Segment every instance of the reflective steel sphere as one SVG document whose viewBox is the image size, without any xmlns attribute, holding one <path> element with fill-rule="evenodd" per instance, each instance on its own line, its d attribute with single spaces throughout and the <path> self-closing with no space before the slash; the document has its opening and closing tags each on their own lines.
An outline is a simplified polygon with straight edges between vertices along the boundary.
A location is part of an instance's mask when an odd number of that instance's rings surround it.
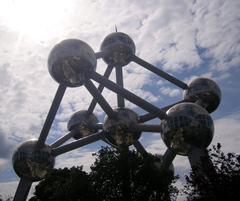
<svg viewBox="0 0 240 201">
<path fill-rule="evenodd" d="M 89 74 L 91 71 L 95 71 L 97 62 L 96 61 L 95 53 L 89 45 L 82 41 L 77 39 L 68 39 L 59 43 L 52 49 L 48 58 L 48 68 L 50 73 L 54 80 L 60 83 L 64 84 L 69 87 L 75 87 L 83 85 L 86 79 L 88 79 Z"/>
<path fill-rule="evenodd" d="M 131 131 L 130 130 L 131 127 L 137 124 L 138 119 L 138 115 L 133 111 L 129 109 L 125 108 L 118 108 L 114 110 L 116 113 L 116 118 L 112 118 L 112 119 L 107 116 L 105 118 L 103 126 L 103 130 L 107 132 L 106 138 L 109 142 L 115 146 L 128 146 L 132 145 L 135 141 L 139 139 L 141 132 L 137 132 Z"/>
<path fill-rule="evenodd" d="M 53 157 L 52 155 L 50 146 L 46 145 L 39 147 L 37 145 L 37 140 L 30 140 L 25 142 L 17 148 L 13 155 L 12 161 L 13 163 L 13 167 L 16 173 L 20 178 L 24 178 L 32 182 L 39 181 L 44 178 L 49 171 L 53 169 L 55 161 L 54 155 Z"/>
<path fill-rule="evenodd" d="M 128 64 L 131 60 L 131 55 L 134 54 L 135 54 L 135 45 L 133 41 L 127 34 L 119 32 L 116 32 L 109 34 L 103 41 L 101 45 L 101 50 L 104 54 L 103 60 L 108 64 L 112 64 L 115 66 L 124 66 Z"/>
<path fill-rule="evenodd" d="M 96 127 L 96 123 L 97 125 L 98 121 L 97 117 L 93 114 L 90 114 L 86 111 L 88 110 L 82 110 L 75 113 L 71 116 L 67 126 L 69 131 L 72 131 L 74 135 L 73 136 L 74 139 L 79 139 L 83 137 L 85 137 L 97 132 L 98 130 Z"/>
<path fill-rule="evenodd" d="M 216 83 L 214 81 L 207 78 L 196 78 L 189 84 L 189 88 L 188 89 L 184 91 L 184 97 L 185 101 L 186 99 L 194 101 L 198 104 L 205 108 L 209 113 L 213 112 L 218 106 L 221 100 L 221 93 L 220 89 Z"/>
<path fill-rule="evenodd" d="M 180 103 L 170 108 L 167 112 L 167 119 L 162 120 L 161 124 L 162 130 L 161 135 L 164 142 L 168 147 L 174 149 L 178 154 L 183 155 L 188 155 L 188 153 L 191 149 L 193 147 L 206 148 L 211 142 L 213 137 L 214 129 L 213 121 L 209 114 L 205 109 L 198 105 L 194 103 Z"/>
</svg>

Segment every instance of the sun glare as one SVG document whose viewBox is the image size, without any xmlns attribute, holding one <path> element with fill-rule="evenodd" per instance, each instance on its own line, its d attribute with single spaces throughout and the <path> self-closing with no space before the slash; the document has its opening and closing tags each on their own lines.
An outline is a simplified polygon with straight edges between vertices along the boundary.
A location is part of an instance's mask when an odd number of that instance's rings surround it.
<svg viewBox="0 0 240 201">
<path fill-rule="evenodd" d="M 17 31 L 21 34 L 31 36 L 29 37 L 44 38 L 49 37 L 54 34 L 58 32 L 61 26 L 61 22 L 63 21 L 67 11 L 68 1 L 58 0 L 14 0 L 10 1 L 4 1 L 5 3 L 1 2 L 2 5 L 0 10 L 4 18 L 6 25 L 7 26 Z"/>
</svg>

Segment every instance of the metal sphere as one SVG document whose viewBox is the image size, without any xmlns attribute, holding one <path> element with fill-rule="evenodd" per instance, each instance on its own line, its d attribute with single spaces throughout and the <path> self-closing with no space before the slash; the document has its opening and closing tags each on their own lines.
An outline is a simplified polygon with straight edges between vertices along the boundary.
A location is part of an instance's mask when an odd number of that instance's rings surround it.
<svg viewBox="0 0 240 201">
<path fill-rule="evenodd" d="M 133 41 L 127 34 L 120 32 L 115 32 L 110 34 L 103 40 L 103 41 L 101 45 L 101 50 L 104 54 L 103 60 L 108 64 L 111 64 L 118 67 L 119 66 L 124 66 L 128 64 L 131 60 L 131 55 L 134 55 L 135 53 L 135 45 Z"/>
<path fill-rule="evenodd" d="M 17 175 L 21 178 L 23 178 L 33 182 L 38 181 L 39 181 L 44 178 L 49 171 L 53 169 L 55 163 L 55 159 L 53 155 L 51 154 L 52 150 L 49 145 L 44 145 L 40 147 L 37 144 L 37 140 L 29 140 L 20 145 L 14 153 L 12 159 L 13 167 Z"/>
<path fill-rule="evenodd" d="M 221 99 L 221 93 L 220 89 L 216 83 L 212 80 L 207 78 L 196 78 L 189 84 L 189 88 L 188 89 L 184 91 L 184 97 L 185 101 L 186 99 L 194 101 L 203 107 L 210 113 L 216 110 L 216 109 L 220 103 Z"/>
<path fill-rule="evenodd" d="M 205 109 L 198 105 L 194 103 L 180 103 L 170 108 L 167 112 L 167 118 L 161 121 L 161 125 L 162 129 L 161 135 L 164 142 L 168 147 L 174 149 L 178 154 L 183 155 L 188 155 L 189 151 L 194 147 L 205 148 L 211 143 L 213 136 L 214 130 L 214 126 L 213 121 L 209 114 Z"/>
<path fill-rule="evenodd" d="M 74 135 L 73 136 L 74 139 L 79 139 L 83 137 L 85 137 L 97 132 L 98 130 L 96 127 L 97 122 L 98 124 L 98 120 L 97 117 L 92 113 L 93 114 L 89 114 L 87 110 L 82 110 L 75 113 L 71 116 L 67 126 L 69 131 L 72 131 Z"/>
<path fill-rule="evenodd" d="M 119 147 L 124 146 L 128 146 L 132 145 L 135 141 L 139 139 L 141 135 L 141 132 L 131 131 L 130 130 L 131 127 L 137 124 L 138 119 L 138 115 L 133 111 L 127 108 L 118 108 L 114 110 L 116 113 L 116 117 L 114 118 L 110 118 L 106 115 L 103 125 L 103 130 L 107 132 L 106 138 L 109 142 L 115 146 Z"/>
<path fill-rule="evenodd" d="M 50 75 L 59 83 L 64 84 L 69 87 L 76 87 L 80 86 L 84 84 L 85 80 L 87 80 L 90 72 L 95 71 L 97 62 L 96 59 L 95 54 L 91 47 L 83 41 L 76 39 L 68 39 L 59 43 L 53 47 L 48 58 L 48 67 Z"/>
</svg>

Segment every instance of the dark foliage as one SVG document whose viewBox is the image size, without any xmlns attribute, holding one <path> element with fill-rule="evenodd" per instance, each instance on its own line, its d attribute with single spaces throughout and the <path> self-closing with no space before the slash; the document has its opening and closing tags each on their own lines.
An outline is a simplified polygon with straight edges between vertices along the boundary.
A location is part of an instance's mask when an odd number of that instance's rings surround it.
<svg viewBox="0 0 240 201">
<path fill-rule="evenodd" d="M 232 200 L 239 200 L 240 196 L 239 185 L 240 187 L 240 155 L 234 153 L 230 153 L 226 154 L 221 151 L 221 145 L 217 143 L 217 146 L 213 146 L 213 148 L 209 150 L 209 155 L 214 167 L 215 172 L 211 172 L 210 175 L 208 171 L 207 177 L 201 176 L 201 174 L 197 174 L 198 169 L 191 171 L 190 176 L 186 176 L 187 184 L 183 192 L 188 195 L 187 200 L 190 201 L 199 201 Z"/>
<path fill-rule="evenodd" d="M 134 201 L 142 200 L 147 201 L 163 200 L 166 201 L 175 199 L 177 194 L 177 189 L 170 184 L 174 181 L 173 175 L 170 174 L 160 173 L 158 168 L 154 165 L 159 159 L 154 156 L 149 157 L 148 159 L 144 159 L 134 151 L 129 152 L 121 151 L 117 151 L 111 148 L 104 148 L 97 153 L 97 158 L 91 169 L 90 177 L 92 178 L 93 185 L 96 190 L 97 195 L 103 200 L 110 201 L 114 200 L 118 201 L 122 200 L 127 201 L 129 200 Z"/>
<path fill-rule="evenodd" d="M 95 192 L 92 188 L 89 178 L 88 174 L 82 170 L 82 167 L 73 167 L 69 169 L 68 168 L 60 169 L 54 169 L 51 173 L 47 175 L 46 179 L 45 179 L 38 184 L 35 189 L 35 196 L 30 199 L 30 201 L 96 201 L 98 200 L 95 194 Z"/>
<path fill-rule="evenodd" d="M 96 160 L 92 166 L 89 174 L 81 170 L 83 168 L 75 167 L 68 169 L 59 169 L 55 170 L 36 186 L 35 196 L 29 201 L 88 201 L 92 200 L 111 201 L 158 201 L 164 200 L 165 201 L 176 200 L 177 189 L 171 185 L 175 178 L 170 174 L 160 173 L 158 168 L 153 164 L 159 160 L 156 156 L 148 157 L 148 160 L 144 159 L 135 152 L 133 151 L 118 151 L 112 148 L 104 148 L 95 154 Z"/>
</svg>

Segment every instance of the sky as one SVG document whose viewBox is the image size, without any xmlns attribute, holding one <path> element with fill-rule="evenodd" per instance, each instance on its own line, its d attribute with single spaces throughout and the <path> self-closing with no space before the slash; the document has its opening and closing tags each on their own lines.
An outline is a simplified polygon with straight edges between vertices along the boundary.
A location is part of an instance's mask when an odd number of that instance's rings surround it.
<svg viewBox="0 0 240 201">
<path fill-rule="evenodd" d="M 65 39 L 76 38 L 84 41 L 90 45 L 94 51 L 98 52 L 103 39 L 109 34 L 115 31 L 115 25 L 119 31 L 128 34 L 133 40 L 136 46 L 136 55 L 187 83 L 196 77 L 206 77 L 214 80 L 222 90 L 222 100 L 216 111 L 210 115 L 214 120 L 215 132 L 212 144 L 221 143 L 224 151 L 240 153 L 240 78 L 240 0 L 234 0 L 150 0 L 146 1 L 142 0 L 88 0 L 0 0 L 0 145 L 0 194 L 6 195 L 13 195 L 19 178 L 14 173 L 11 163 L 11 155 L 19 144 L 29 139 L 38 138 L 58 85 L 51 77 L 48 72 L 47 63 L 48 55 L 55 44 Z M 182 99 L 182 90 L 132 62 L 124 68 L 124 86 L 129 90 L 155 105 L 161 108 Z M 76 111 L 87 108 L 92 98 L 84 87 L 68 88 L 63 99 L 47 140 L 48 144 L 67 133 L 67 123 L 71 115 Z M 74 165 L 83 165 L 87 171 L 94 160 L 92 153 L 96 152 L 102 146 L 107 145 L 102 142 L 98 142 L 60 156 L 56 160 L 56 167 L 70 167 Z M 166 149 L 159 133 L 143 133 L 140 140 L 148 152 L 162 154 Z M 183 178 L 189 171 L 189 164 L 187 158 L 178 155 L 174 161 L 175 172 Z M 117 106 L 116 95 L 108 90 L 103 91 L 104 96 L 113 108 Z M 107 66 L 100 58 L 97 65 L 97 71 L 102 75 Z M 98 105 L 95 112 L 101 122 L 105 115 Z M 127 106 L 140 114 L 145 113 L 134 105 L 128 102 Z M 114 72 L 109 79 L 114 80 Z M 160 123 L 158 119 L 151 123 Z"/>
</svg>

